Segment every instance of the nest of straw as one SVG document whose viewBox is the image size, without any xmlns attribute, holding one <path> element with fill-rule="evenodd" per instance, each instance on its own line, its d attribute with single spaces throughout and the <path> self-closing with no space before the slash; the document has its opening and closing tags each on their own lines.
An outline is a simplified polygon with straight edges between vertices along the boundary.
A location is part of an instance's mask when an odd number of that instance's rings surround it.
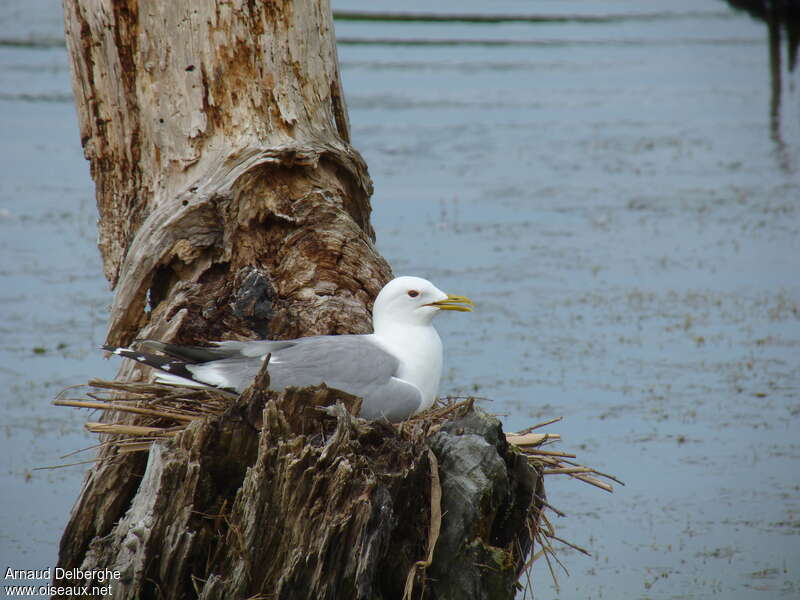
<svg viewBox="0 0 800 600">
<path fill-rule="evenodd" d="M 129 413 L 138 416 L 137 424 L 90 421 L 84 424 L 87 431 L 103 434 L 103 441 L 93 448 L 111 446 L 117 454 L 147 451 L 153 442 L 176 436 L 194 421 L 224 414 L 233 404 L 238 395 L 218 389 L 189 387 L 154 383 L 110 381 L 94 379 L 86 385 L 65 389 L 54 402 L 55 405 L 109 412 Z M 507 442 L 523 455 L 537 472 L 547 476 L 562 475 L 609 492 L 614 491 L 611 482 L 625 485 L 615 477 L 579 463 L 575 454 L 553 449 L 551 445 L 561 440 L 560 434 L 540 431 L 560 421 L 560 417 L 529 427 L 521 432 L 505 433 Z M 558 585 L 554 564 L 568 572 L 557 556 L 553 543 L 558 542 L 589 556 L 589 551 L 557 536 L 547 511 L 561 517 L 566 515 L 540 497 L 541 510 L 532 510 L 528 523 L 531 537 L 541 548 L 532 555 L 523 569 L 527 574 L 535 561 L 544 557 L 557 589 Z M 474 403 L 475 398 L 451 398 L 440 399 L 432 408 L 401 423 L 396 427 L 412 427 L 422 424 L 429 433 L 435 432 L 441 425 L 455 414 L 461 414 Z M 104 453 L 107 458 L 116 453 Z"/>
</svg>

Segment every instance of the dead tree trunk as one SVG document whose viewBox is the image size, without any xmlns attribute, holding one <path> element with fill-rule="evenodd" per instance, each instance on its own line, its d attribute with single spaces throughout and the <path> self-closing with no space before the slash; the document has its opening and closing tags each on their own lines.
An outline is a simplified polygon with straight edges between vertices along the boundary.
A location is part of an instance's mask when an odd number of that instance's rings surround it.
<svg viewBox="0 0 800 600">
<path fill-rule="evenodd" d="M 368 332 L 371 300 L 392 272 L 375 250 L 369 221 L 371 184 L 363 159 L 349 144 L 349 126 L 341 89 L 331 13 L 327 0 L 206 2 L 137 0 L 64 0 L 65 22 L 82 141 L 96 187 L 100 215 L 99 240 L 106 275 L 115 289 L 107 342 L 126 345 L 139 336 L 194 344 L 219 339 Z M 422 435 L 357 424 L 339 412 L 335 419 L 291 418 L 296 403 L 313 403 L 316 396 L 272 395 L 251 391 L 240 400 L 240 408 L 264 420 L 259 432 L 234 412 L 189 428 L 173 443 L 156 445 L 149 455 L 121 455 L 99 462 L 88 474 L 61 541 L 59 564 L 64 569 L 118 568 L 124 575 L 113 597 L 224 598 L 262 594 L 284 598 L 400 598 L 408 568 L 425 557 L 430 517 L 430 463 Z M 490 484 L 481 524 L 469 533 L 487 547 L 502 546 L 514 560 L 505 565 L 501 588 L 511 595 L 512 573 L 530 545 L 523 521 L 537 483 L 530 473 L 517 474 L 514 455 L 501 442 L 493 443 L 494 468 L 506 463 L 501 489 Z M 449 579 L 460 574 L 441 571 L 438 597 L 512 597 L 482 594 L 482 577 L 473 576 L 474 595 L 448 595 Z M 119 376 L 135 380 L 144 377 L 137 366 L 125 366 Z M 290 505 L 288 491 L 314 483 Z"/>
</svg>

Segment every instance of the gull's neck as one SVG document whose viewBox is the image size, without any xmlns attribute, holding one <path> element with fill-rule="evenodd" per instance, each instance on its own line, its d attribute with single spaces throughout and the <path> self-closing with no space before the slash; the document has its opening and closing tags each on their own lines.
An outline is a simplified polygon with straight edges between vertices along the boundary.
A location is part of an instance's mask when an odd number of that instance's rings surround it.
<svg viewBox="0 0 800 600">
<path fill-rule="evenodd" d="M 400 365 L 397 377 L 416 385 L 422 393 L 422 404 L 417 413 L 432 407 L 438 393 L 443 360 L 442 342 L 436 330 L 430 322 L 409 324 L 410 323 L 383 323 L 376 323 L 374 337 L 400 360 Z"/>
</svg>

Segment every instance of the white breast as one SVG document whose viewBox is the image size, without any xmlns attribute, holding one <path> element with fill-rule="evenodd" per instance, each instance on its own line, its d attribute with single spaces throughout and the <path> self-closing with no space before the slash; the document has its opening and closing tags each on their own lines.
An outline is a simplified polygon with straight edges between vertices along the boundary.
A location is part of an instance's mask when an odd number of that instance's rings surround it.
<svg viewBox="0 0 800 600">
<path fill-rule="evenodd" d="M 415 326 L 402 325 L 381 331 L 381 335 L 373 334 L 375 339 L 400 361 L 400 366 L 397 377 L 418 387 L 422 394 L 422 404 L 417 412 L 425 410 L 432 406 L 438 393 L 443 361 L 443 349 L 441 340 L 433 325 Z"/>
</svg>

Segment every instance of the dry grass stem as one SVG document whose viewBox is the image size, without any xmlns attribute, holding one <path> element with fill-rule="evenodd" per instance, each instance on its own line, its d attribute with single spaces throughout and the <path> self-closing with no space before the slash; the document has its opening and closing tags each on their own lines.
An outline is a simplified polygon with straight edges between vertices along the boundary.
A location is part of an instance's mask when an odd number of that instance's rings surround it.
<svg viewBox="0 0 800 600">
<path fill-rule="evenodd" d="M 601 481 L 595 478 L 585 475 L 575 475 L 574 478 L 599 488 L 610 493 L 614 492 L 613 491 L 613 487 L 609 484 Z"/>
<path fill-rule="evenodd" d="M 560 467 L 562 468 L 547 469 L 543 470 L 544 474 L 577 474 L 590 473 L 594 472 L 592 469 L 584 467 Z"/>
<path fill-rule="evenodd" d="M 587 556 L 591 557 L 591 553 L 587 550 L 577 545 L 559 537 L 554 534 L 547 536 L 566 545 L 578 551 Z"/>
<path fill-rule="evenodd" d="M 529 462 L 537 468 L 544 474 L 549 475 L 564 474 L 609 492 L 613 492 L 614 487 L 598 478 L 603 478 L 624 485 L 622 481 L 614 477 L 587 466 L 579 464 L 569 459 L 576 458 L 574 454 L 543 449 L 539 446 L 561 439 L 560 434 L 535 434 L 529 432 L 540 428 L 550 423 L 560 421 L 560 418 L 536 425 L 518 433 L 506 433 L 506 439 L 528 457 Z"/>
<path fill-rule="evenodd" d="M 79 408 L 85 408 L 101 410 L 111 410 L 158 417 L 177 420 L 177 421 L 190 422 L 200 417 L 192 416 L 172 411 L 165 411 L 126 405 L 120 402 L 109 402 L 97 401 L 93 402 L 64 399 L 57 399 L 52 403 L 57 406 L 69 406 Z"/>
<path fill-rule="evenodd" d="M 529 433 L 535 430 L 558 422 L 564 419 L 562 417 L 558 417 L 535 425 L 534 425 L 523 430 L 517 433 L 517 435 L 524 435 Z"/>
<path fill-rule="evenodd" d="M 428 449 L 428 456 L 431 468 L 431 519 L 428 539 L 427 556 L 425 560 L 416 562 L 410 570 L 406 579 L 403 597 L 403 600 L 411 600 L 413 592 L 414 583 L 417 572 L 426 568 L 432 563 L 435 546 L 440 534 L 442 517 L 441 504 L 442 493 L 438 469 L 438 460 L 432 450 Z"/>
<path fill-rule="evenodd" d="M 165 428 L 140 426 L 112 423 L 88 422 L 84 425 L 87 430 L 97 433 L 105 433 L 136 436 L 172 436 L 179 432 L 182 428 Z"/>
<path fill-rule="evenodd" d="M 516 433 L 506 433 L 506 439 L 525 455 L 532 466 L 544 475 L 563 475 L 591 485 L 608 492 L 613 492 L 612 485 L 600 479 L 604 478 L 624 486 L 624 483 L 616 478 L 574 461 L 577 455 L 541 448 L 562 438 L 557 434 L 531 433 L 536 430 L 561 420 L 557 418 L 538 424 Z M 566 517 L 565 513 L 553 507 L 541 496 L 536 497 L 542 508 L 537 513 L 529 526 L 532 537 L 540 549 L 532 554 L 524 567 L 527 572 L 537 560 L 544 558 L 557 594 L 561 591 L 556 573 L 555 565 L 560 566 L 568 576 L 568 571 L 557 556 L 550 540 L 554 540 L 585 555 L 590 556 L 589 552 L 580 546 L 555 535 L 555 529 L 545 513 L 546 508 L 559 517 Z"/>
<path fill-rule="evenodd" d="M 536 448 L 531 448 L 526 450 L 526 454 L 567 458 L 576 458 L 575 454 L 566 453 L 564 452 L 544 450 Z"/>
</svg>

